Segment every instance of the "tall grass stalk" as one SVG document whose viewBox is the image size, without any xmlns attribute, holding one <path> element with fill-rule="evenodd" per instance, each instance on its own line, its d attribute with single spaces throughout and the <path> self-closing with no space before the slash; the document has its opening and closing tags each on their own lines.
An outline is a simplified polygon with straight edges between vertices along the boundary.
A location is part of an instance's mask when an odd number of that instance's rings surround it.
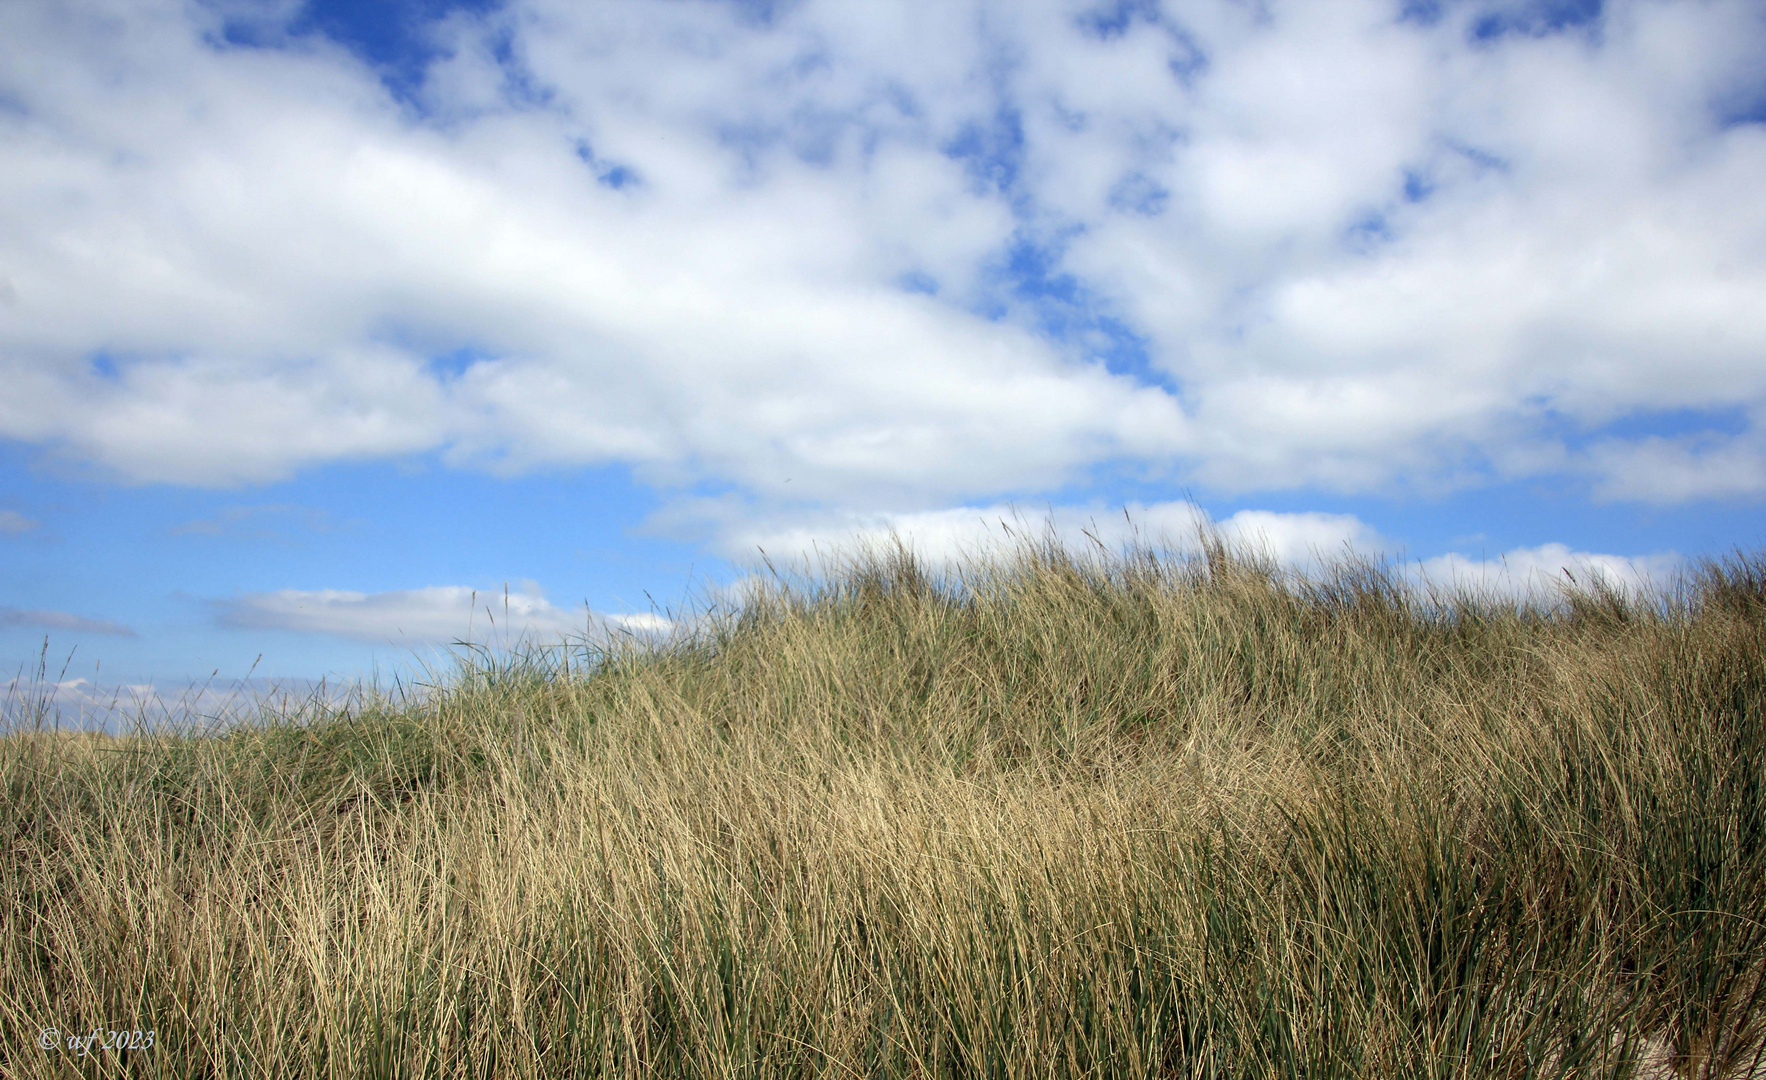
<svg viewBox="0 0 1766 1080">
<path fill-rule="evenodd" d="M 479 655 L 423 700 L 361 697 L 346 708 L 243 725 L 220 737 L 147 732 L 115 739 L 27 729 L 0 741 L 0 1072 L 7 1076 L 584 1077 L 1745 1077 L 1760 1067 L 1766 1026 L 1766 558 L 1742 555 L 1704 566 L 1667 596 L 1576 590 L 1550 603 L 1414 591 L 1381 565 L 1347 565 L 1305 580 L 1213 543 L 1202 557 L 1080 555 L 1048 542 L 939 576 L 898 548 L 857 556 L 822 578 L 779 576 L 675 641 Z M 88 1055 L 37 1047 L 41 1030 L 154 1029 L 153 1049 Z"/>
</svg>

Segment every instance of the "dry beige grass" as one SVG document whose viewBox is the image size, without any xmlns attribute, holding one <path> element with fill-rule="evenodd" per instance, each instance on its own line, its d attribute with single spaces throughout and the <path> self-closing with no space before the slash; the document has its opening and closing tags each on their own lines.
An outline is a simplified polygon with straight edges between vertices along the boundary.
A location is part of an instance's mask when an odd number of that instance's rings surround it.
<svg viewBox="0 0 1766 1080">
<path fill-rule="evenodd" d="M 1216 547 L 1200 560 L 1081 558 L 1046 545 L 939 582 L 897 551 L 857 560 L 825 582 L 780 582 L 688 642 L 564 657 L 535 651 L 465 667 L 428 702 L 370 702 L 338 716 L 257 725 L 222 738 L 71 739 L 19 732 L 0 745 L 10 816 L 0 836 L 0 1072 L 10 1076 L 993 1076 L 1400 1077 L 1746 1075 L 1766 1029 L 1766 562 L 1740 555 L 1654 603 L 1582 593 L 1549 610 L 1460 597 L 1423 603 L 1373 567 L 1300 583 Z M 35 1047 L 40 1029 L 154 1028 L 153 1049 L 85 1058 Z"/>
</svg>

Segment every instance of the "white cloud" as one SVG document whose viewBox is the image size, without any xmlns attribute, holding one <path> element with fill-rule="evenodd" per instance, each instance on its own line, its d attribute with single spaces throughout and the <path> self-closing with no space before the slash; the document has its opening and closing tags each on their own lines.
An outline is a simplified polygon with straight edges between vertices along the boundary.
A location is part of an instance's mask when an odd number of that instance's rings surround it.
<svg viewBox="0 0 1766 1080">
<path fill-rule="evenodd" d="M 266 629 L 322 634 L 375 643 L 408 644 L 447 644 L 464 641 L 493 645 L 528 640 L 578 639 L 618 631 L 647 635 L 666 635 L 674 626 L 668 618 L 651 613 L 605 614 L 555 607 L 534 582 L 523 582 L 511 590 L 477 590 L 467 586 L 439 586 L 371 593 L 336 589 L 279 591 L 247 594 L 214 604 L 220 623 L 237 629 Z"/>
<path fill-rule="evenodd" d="M 1745 438 L 1675 438 L 1649 437 L 1633 442 L 1602 441 L 1587 454 L 1601 479 L 1595 494 L 1608 498 L 1670 503 L 1696 498 L 1747 496 L 1766 489 L 1766 448 L 1762 447 L 1761 433 L 1757 427 Z"/>
<path fill-rule="evenodd" d="M 1624 594 L 1659 593 L 1670 588 L 1686 564 L 1674 552 L 1632 557 L 1574 551 L 1560 542 L 1532 548 L 1514 549 L 1494 559 L 1474 560 L 1455 553 L 1424 560 L 1410 567 L 1411 580 L 1448 590 L 1503 597 L 1554 599 L 1566 589 L 1585 590 L 1603 585 Z"/>
<path fill-rule="evenodd" d="M 85 678 L 55 680 L 21 677 L 10 680 L 0 698 L 0 731 L 56 726 L 67 730 L 126 735 L 143 729 L 217 731 L 238 722 L 272 717 L 287 718 L 338 708 L 354 697 L 375 692 L 373 685 L 328 680 L 255 678 L 237 679 L 211 678 L 180 683 L 101 684 Z M 398 689 L 405 694 L 421 694 L 421 686 L 402 684 Z"/>
<path fill-rule="evenodd" d="M 322 462 L 438 451 L 455 464 L 505 469 L 624 461 L 658 484 L 714 481 L 770 504 L 785 495 L 856 519 L 879 507 L 977 503 L 1084 482 L 1089 467 L 1124 460 L 1216 489 L 1437 487 L 1552 472 L 1584 474 L 1609 497 L 1667 499 L 1766 493 L 1760 427 L 1713 450 L 1601 436 L 1601 426 L 1639 412 L 1766 408 L 1766 124 L 1719 125 L 1717 112 L 1760 92 L 1751 63 L 1766 46 L 1766 22 L 1749 2 L 1610 2 L 1597 33 L 1519 34 L 1473 46 L 1467 30 L 1488 5 L 1451 5 L 1436 26 L 1397 21 L 1395 2 L 1187 3 L 1100 40 L 1068 0 L 860 5 L 808 0 L 759 25 L 730 4 L 517 0 L 483 19 L 456 13 L 437 32 L 454 50 L 428 73 L 420 122 L 343 49 L 306 36 L 281 49 L 213 48 L 224 9 L 169 0 L 30 0 L 0 6 L 0 311 L 0 433 L 131 480 L 225 485 L 270 480 Z M 1147 339 L 1150 364 L 1180 392 L 1090 363 L 1081 344 L 1048 339 L 1029 305 L 991 279 L 1016 236 L 1066 235 L 1065 271 Z M 491 43 L 507 38 L 506 55 L 543 99 L 520 96 Z M 1595 438 L 1596 450 L 1572 454 L 1546 419 Z M 956 151 L 973 144 L 999 151 L 976 171 Z M 430 363 L 464 347 L 478 359 L 458 371 Z M 251 15 L 269 38 L 290 5 Z M 908 274 L 937 282 L 936 297 L 902 290 Z"/>
<path fill-rule="evenodd" d="M 676 629 L 677 624 L 675 620 L 653 613 L 633 613 L 631 614 L 611 614 L 603 617 L 605 623 L 617 630 L 639 635 L 667 635 Z"/>
<path fill-rule="evenodd" d="M 1037 509 L 1007 505 L 865 515 L 818 515 L 764 522 L 745 517 L 719 525 L 722 552 L 735 560 L 757 561 L 761 554 L 785 566 L 815 565 L 820 558 L 837 558 L 865 547 L 880 551 L 897 540 L 934 565 L 951 566 L 972 558 L 984 558 L 1051 536 L 1067 549 L 1081 555 L 1101 549 L 1113 553 L 1138 545 L 1173 551 L 1195 551 L 1206 526 L 1223 539 L 1293 568 L 1312 568 L 1333 557 L 1379 550 L 1378 533 L 1351 515 L 1243 511 L 1214 523 L 1192 504 L 1184 502 L 1134 503 L 1112 510 L 1097 506 L 1066 506 Z"/>
<path fill-rule="evenodd" d="M 1433 31 L 1392 25 L 1389 5 L 1279 5 L 1269 25 L 1216 23 L 1183 148 L 1153 170 L 1171 194 L 1171 210 L 1158 219 L 1107 215 L 1076 242 L 1069 263 L 1122 298 L 1159 344 L 1154 357 L 1184 384 L 1194 405 L 1199 479 L 1226 487 L 1309 485 L 1368 490 L 1394 479 L 1457 484 L 1482 460 L 1500 476 L 1564 466 L 1622 486 L 1605 459 L 1567 461 L 1538 417 L 1549 411 L 1589 430 L 1629 413 L 1759 403 L 1766 394 L 1766 331 L 1747 313 L 1766 298 L 1766 211 L 1747 193 L 1766 181 L 1766 132 L 1757 124 L 1719 130 L 1710 105 L 1716 96 L 1759 90 L 1746 65 L 1766 38 L 1757 7 L 1608 4 L 1598 49 L 1582 34 L 1508 38 L 1490 47 L 1468 48 L 1465 31 L 1482 6 L 1455 6 Z M 1698 465 L 1724 477 L 1687 488 L 1686 498 L 1732 485 L 1739 471 L 1716 459 Z"/>
<path fill-rule="evenodd" d="M 0 510 L 0 535 L 18 535 L 38 528 L 41 523 L 16 511 L 8 510 Z"/>
<path fill-rule="evenodd" d="M 434 586 L 425 588 L 374 593 L 330 589 L 311 591 L 290 589 L 246 595 L 219 605 L 222 623 L 236 628 L 289 630 L 333 635 L 374 642 L 446 643 L 458 640 L 486 641 L 499 632 L 518 638 L 524 633 L 556 634 L 588 626 L 586 617 L 580 620 L 558 609 L 537 592 L 516 591 L 505 594 L 482 593 L 465 586 Z"/>
<path fill-rule="evenodd" d="M 1382 542 L 1376 531 L 1352 515 L 1317 513 L 1277 513 L 1265 511 L 1241 511 L 1219 523 L 1223 537 L 1241 542 L 1255 550 L 1260 549 L 1281 565 L 1302 570 L 1314 570 L 1331 561 L 1379 554 Z"/>
<path fill-rule="evenodd" d="M 1378 532 L 1352 515 L 1242 511 L 1213 524 L 1190 503 L 1129 504 L 1113 513 L 1094 507 L 1051 507 L 1040 513 L 1003 505 L 924 512 L 809 519 L 765 525 L 743 520 L 740 531 L 725 530 L 725 553 L 757 565 L 761 551 L 776 570 L 817 574 L 837 570 L 845 558 L 865 549 L 882 553 L 898 540 L 933 569 L 944 570 L 1008 553 L 1017 545 L 1052 537 L 1077 555 L 1145 546 L 1172 553 L 1197 553 L 1203 528 L 1211 524 L 1213 534 L 1244 551 L 1265 555 L 1286 570 L 1309 576 L 1325 575 L 1332 566 L 1359 560 L 1388 561 L 1396 554 Z M 1561 542 L 1513 549 L 1493 557 L 1476 559 L 1457 553 L 1389 563 L 1399 580 L 1420 591 L 1457 592 L 1554 604 L 1567 589 L 1588 589 L 1602 584 L 1626 594 L 1662 593 L 1672 588 L 1687 563 L 1675 552 L 1628 556 L 1574 550 Z M 751 574 L 712 594 L 737 607 L 751 596 L 760 579 Z"/>
</svg>

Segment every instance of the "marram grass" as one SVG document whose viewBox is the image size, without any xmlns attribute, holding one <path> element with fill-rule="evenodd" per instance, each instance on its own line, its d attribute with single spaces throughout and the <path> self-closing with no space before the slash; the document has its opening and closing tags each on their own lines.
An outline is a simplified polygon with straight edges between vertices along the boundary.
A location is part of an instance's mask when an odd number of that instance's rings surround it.
<svg viewBox="0 0 1766 1080">
<path fill-rule="evenodd" d="M 319 1077 L 1519 1077 L 1750 1076 L 1766 1053 L 1766 558 L 1742 555 L 1704 566 L 1670 596 L 1571 591 L 1550 604 L 1415 593 L 1377 565 L 1296 580 L 1214 544 L 1203 558 L 1082 557 L 1047 543 L 937 579 L 897 549 L 854 560 L 822 580 L 775 578 L 741 607 L 666 645 L 522 652 L 465 664 L 434 695 L 259 722 L 218 738 L 168 734 L 105 738 L 20 731 L 0 740 L 0 1073 L 6 1076 Z M 151 1050 L 40 1049 L 47 1030 L 153 1029 Z"/>
</svg>

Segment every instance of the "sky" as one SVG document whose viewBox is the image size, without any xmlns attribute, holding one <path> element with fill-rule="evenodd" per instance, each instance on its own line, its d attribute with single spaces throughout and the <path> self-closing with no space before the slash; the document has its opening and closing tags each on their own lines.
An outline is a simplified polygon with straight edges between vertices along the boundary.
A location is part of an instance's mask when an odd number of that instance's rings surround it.
<svg viewBox="0 0 1766 1080">
<path fill-rule="evenodd" d="M 888 4 L 803 0 L 16 0 L 0 5 L 0 662 L 79 694 L 226 679 L 358 679 L 445 654 L 454 640 L 653 632 L 754 567 L 895 533 L 937 563 L 1042 522 L 1068 540 L 1193 539 L 1199 516 L 1299 569 L 1348 552 L 1386 556 L 1418 575 L 1520 590 L 1580 570 L 1633 586 L 1667 581 L 1702 558 L 1766 546 L 1766 15 L 1758 0 L 908 0 Z"/>
</svg>

